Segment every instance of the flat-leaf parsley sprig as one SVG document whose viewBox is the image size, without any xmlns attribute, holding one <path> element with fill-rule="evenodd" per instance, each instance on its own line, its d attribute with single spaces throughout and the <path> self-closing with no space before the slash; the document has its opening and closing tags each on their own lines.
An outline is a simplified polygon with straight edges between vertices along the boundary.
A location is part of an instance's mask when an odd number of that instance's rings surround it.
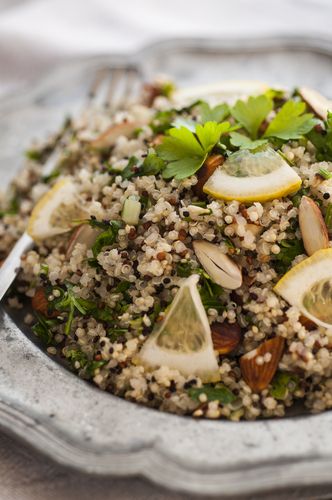
<svg viewBox="0 0 332 500">
<path fill-rule="evenodd" d="M 175 179 L 180 180 L 191 176 L 197 172 L 201 167 L 214 146 L 220 141 L 220 136 L 238 128 L 238 126 L 232 126 L 229 122 L 217 123 L 212 121 L 207 122 L 203 125 L 198 124 L 193 132 L 186 127 L 174 128 L 170 129 L 162 144 L 158 146 L 156 150 L 159 157 L 163 159 L 167 164 L 163 171 L 163 177 L 166 179 L 174 177 Z"/>
<path fill-rule="evenodd" d="M 277 111 L 275 116 L 269 121 L 269 115 L 273 108 L 273 100 L 268 96 L 264 94 L 256 97 L 250 96 L 247 101 L 238 100 L 231 110 L 232 115 L 242 127 L 248 136 L 236 132 L 230 133 L 230 141 L 232 145 L 241 149 L 254 149 L 265 144 L 269 141 L 274 142 L 275 140 L 284 141 L 298 139 L 310 132 L 316 124 L 320 123 L 319 119 L 314 118 L 313 114 L 305 112 L 307 108 L 305 102 L 290 100 L 285 103 Z M 261 130 L 263 122 L 270 121 L 264 133 Z"/>
</svg>

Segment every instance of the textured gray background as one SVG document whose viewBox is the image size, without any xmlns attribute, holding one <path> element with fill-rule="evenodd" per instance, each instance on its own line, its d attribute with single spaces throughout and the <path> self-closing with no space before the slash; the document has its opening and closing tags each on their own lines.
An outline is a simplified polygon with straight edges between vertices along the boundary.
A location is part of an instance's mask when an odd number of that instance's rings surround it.
<svg viewBox="0 0 332 500">
<path fill-rule="evenodd" d="M 203 36 L 252 35 L 276 33 L 293 34 L 298 32 L 331 36 L 332 0 L 281 0 L 275 1 L 249 0 L 180 0 L 142 0 L 138 2 L 106 0 L 63 0 L 0 0 L 0 94 L 13 91 L 57 62 L 72 56 L 136 49 L 144 44 L 157 39 L 172 36 Z M 188 497 L 180 494 L 167 492 L 141 479 L 104 479 L 88 477 L 64 469 L 53 464 L 6 436 L 0 434 L 0 500 L 44 500 L 109 499 L 124 500 L 133 499 L 180 500 Z M 306 498 L 332 498 L 328 492 L 312 490 Z M 287 499 L 300 498 L 298 491 L 286 495 Z M 261 498 L 274 500 L 281 496 L 272 494 Z"/>
</svg>

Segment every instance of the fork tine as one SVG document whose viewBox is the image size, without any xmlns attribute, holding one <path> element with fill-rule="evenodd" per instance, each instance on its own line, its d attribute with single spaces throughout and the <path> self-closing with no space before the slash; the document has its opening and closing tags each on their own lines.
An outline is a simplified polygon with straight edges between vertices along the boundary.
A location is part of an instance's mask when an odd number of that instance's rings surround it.
<svg viewBox="0 0 332 500">
<path fill-rule="evenodd" d="M 130 101 L 130 97 L 134 94 L 135 86 L 140 80 L 139 71 L 135 66 L 119 66 L 115 67 L 103 67 L 98 70 L 91 84 L 88 95 L 88 105 L 93 104 L 99 104 L 114 112 L 122 107 L 126 107 Z"/>
<path fill-rule="evenodd" d="M 88 102 L 90 102 L 96 98 L 98 90 L 100 89 L 102 83 L 105 79 L 109 73 L 110 69 L 105 67 L 101 67 L 103 68 L 98 69 L 94 78 L 90 86 L 88 93 Z"/>
<path fill-rule="evenodd" d="M 127 75 L 123 90 L 122 96 L 119 102 L 118 107 L 122 107 L 125 108 L 130 102 L 130 98 L 133 96 L 134 92 L 134 84 L 137 77 L 138 79 L 138 72 L 136 68 L 134 67 L 127 67 L 126 70 Z"/>
<path fill-rule="evenodd" d="M 124 71 L 123 68 L 117 68 L 112 69 L 111 71 L 111 78 L 109 86 L 106 93 L 106 97 L 104 102 L 104 106 L 107 108 L 111 109 L 115 109 L 115 99 L 117 91 L 117 89 L 121 80 Z"/>
</svg>

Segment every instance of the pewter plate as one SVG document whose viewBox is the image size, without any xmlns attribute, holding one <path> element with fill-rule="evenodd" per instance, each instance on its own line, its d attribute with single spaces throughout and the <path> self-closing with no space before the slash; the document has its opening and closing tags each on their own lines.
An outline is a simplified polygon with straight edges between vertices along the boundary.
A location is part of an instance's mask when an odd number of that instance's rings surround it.
<svg viewBox="0 0 332 500">
<path fill-rule="evenodd" d="M 298 417 L 252 422 L 202 421 L 166 414 L 145 408 L 104 393 L 78 378 L 44 353 L 36 341 L 23 329 L 20 315 L 10 313 L 3 308 L 0 312 L 0 424 L 3 429 L 16 436 L 61 464 L 87 472 L 102 475 L 141 475 L 169 488 L 200 494 L 226 496 L 260 493 L 271 489 L 301 487 L 298 499 L 307 486 L 332 484 L 332 411 L 316 416 L 303 415 Z M 90 80 L 96 68 L 107 63 L 132 62 L 139 66 L 146 81 L 157 73 L 169 74 L 181 85 L 229 79 L 261 79 L 273 84 L 291 85 L 302 84 L 313 86 L 328 95 L 332 95 L 332 41 L 306 38 L 274 38 L 255 40 L 174 40 L 157 43 L 130 57 L 103 57 L 74 61 L 55 69 L 53 73 L 17 95 L 0 102 L 0 168 L 3 187 L 21 166 L 23 151 L 34 137 L 44 136 L 58 126 L 66 113 L 76 112 L 81 105 Z"/>
</svg>

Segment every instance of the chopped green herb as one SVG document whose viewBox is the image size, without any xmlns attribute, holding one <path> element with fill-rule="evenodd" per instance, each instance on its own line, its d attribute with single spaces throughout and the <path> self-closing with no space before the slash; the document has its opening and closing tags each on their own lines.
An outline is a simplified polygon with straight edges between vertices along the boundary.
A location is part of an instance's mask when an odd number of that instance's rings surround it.
<svg viewBox="0 0 332 500">
<path fill-rule="evenodd" d="M 221 302 L 221 296 L 223 292 L 223 288 L 219 285 L 213 282 L 209 276 L 205 272 L 201 274 L 201 286 L 199 287 L 199 291 L 203 306 L 207 310 L 211 308 L 215 309 L 219 312 L 225 309 Z"/>
<path fill-rule="evenodd" d="M 41 273 L 47 275 L 48 275 L 49 270 L 49 266 L 47 264 L 43 263 L 43 265 L 42 263 L 40 267 L 41 269 Z"/>
<path fill-rule="evenodd" d="M 285 372 L 278 372 L 275 376 L 271 384 L 270 392 L 271 396 L 278 400 L 285 400 L 289 392 L 294 393 L 299 387 L 299 378 L 297 375 Z"/>
<path fill-rule="evenodd" d="M 19 195 L 14 195 L 11 199 L 8 205 L 8 208 L 4 210 L 0 211 L 0 218 L 4 217 L 6 215 L 15 215 L 19 212 L 20 204 L 20 198 L 17 196 Z"/>
<path fill-rule="evenodd" d="M 104 360 L 97 361 L 95 360 L 89 360 L 85 353 L 78 349 L 70 349 L 65 352 L 65 357 L 71 362 L 73 369 L 77 369 L 76 365 L 77 361 L 80 365 L 80 368 L 84 370 L 85 375 L 89 378 L 94 377 L 95 371 L 105 365 L 108 362 Z"/>
<path fill-rule="evenodd" d="M 166 131 L 172 127 L 172 123 L 176 115 L 176 111 L 174 110 L 169 110 L 167 111 L 161 111 L 156 113 L 150 125 L 150 126 L 152 130 L 155 134 L 161 134 L 166 132 Z"/>
<path fill-rule="evenodd" d="M 330 233 L 331 231 L 332 233 L 332 203 L 329 203 L 327 206 L 325 216 L 325 222 L 327 227 Z"/>
<path fill-rule="evenodd" d="M 91 219 L 83 220 L 82 219 L 82 223 L 86 223 L 90 225 L 91 227 L 98 228 L 105 230 L 109 229 L 110 226 L 112 222 L 113 221 L 105 220 L 100 221 L 94 218 L 89 218 Z"/>
<path fill-rule="evenodd" d="M 305 113 L 306 107 L 305 102 L 287 101 L 281 108 L 275 117 L 269 124 L 267 129 L 262 137 L 272 137 L 284 140 L 298 139 L 312 130 L 312 128 L 320 121 L 313 117 L 313 113 Z"/>
<path fill-rule="evenodd" d="M 25 157 L 30 160 L 36 161 L 38 162 L 42 160 L 44 152 L 42 149 L 35 149 L 31 148 L 31 149 L 25 151 Z"/>
<path fill-rule="evenodd" d="M 61 172 L 60 169 L 54 169 L 52 173 L 46 176 L 43 176 L 42 178 L 42 182 L 47 183 L 48 183 L 55 179 L 59 176 Z"/>
<path fill-rule="evenodd" d="M 176 270 L 176 274 L 181 277 L 189 277 L 192 273 L 193 275 L 194 270 L 189 262 L 181 262 L 177 264 Z"/>
<path fill-rule="evenodd" d="M 331 178 L 332 178 L 332 172 L 328 171 L 327 169 L 321 168 L 320 168 L 318 172 L 318 174 L 326 180 L 327 180 Z"/>
<path fill-rule="evenodd" d="M 236 247 L 232 240 L 229 237 L 223 236 L 223 239 L 227 247 L 234 250 L 236 249 Z"/>
<path fill-rule="evenodd" d="M 89 378 L 94 376 L 96 370 L 104 366 L 108 362 L 105 360 L 101 360 L 97 361 L 95 360 L 91 360 L 93 361 L 88 361 L 84 369 L 86 374 Z"/>
<path fill-rule="evenodd" d="M 302 240 L 294 239 L 284 239 L 279 244 L 280 248 L 280 252 L 274 258 L 276 271 L 280 274 L 286 273 L 295 257 L 304 253 L 304 249 Z"/>
<path fill-rule="evenodd" d="M 232 403 L 236 398 L 232 391 L 225 386 L 220 384 L 216 385 L 218 386 L 206 385 L 200 388 L 193 387 L 188 389 L 188 393 L 191 398 L 196 401 L 201 402 L 199 398 L 201 394 L 205 394 L 208 401 L 218 401 L 224 405 Z"/>
<path fill-rule="evenodd" d="M 120 221 L 109 221 L 110 226 L 104 231 L 99 235 L 97 237 L 92 247 L 92 251 L 95 258 L 97 258 L 98 255 L 105 246 L 110 246 L 115 243 L 118 232 L 122 225 Z"/>
<path fill-rule="evenodd" d="M 276 89 L 272 88 L 270 88 L 263 94 L 265 95 L 269 98 L 273 100 L 279 101 L 285 98 L 285 91 L 283 90 Z"/>
<path fill-rule="evenodd" d="M 175 89 L 175 86 L 173 82 L 172 81 L 169 81 L 162 83 L 160 88 L 161 90 L 161 95 L 167 97 L 167 98 L 171 97 Z"/>
<path fill-rule="evenodd" d="M 166 164 L 164 160 L 163 160 L 154 153 L 150 153 L 144 160 L 139 170 L 138 174 L 141 175 L 146 175 L 146 176 L 159 174 L 158 173 L 165 167 Z"/>
<path fill-rule="evenodd" d="M 79 363 L 81 368 L 84 368 L 88 362 L 88 360 L 87 355 L 80 350 L 78 349 L 68 349 L 70 350 L 66 350 L 65 355 L 66 358 L 71 361 L 73 368 L 76 368 L 75 365 L 77 361 Z"/>
<path fill-rule="evenodd" d="M 110 338 L 111 342 L 116 342 L 119 337 L 125 334 L 128 330 L 125 328 L 118 328 L 114 327 L 116 328 L 112 328 L 107 331 L 107 336 Z"/>
<path fill-rule="evenodd" d="M 316 148 L 316 157 L 319 162 L 323 160 L 328 161 L 332 161 L 332 112 L 328 111 L 327 119 L 324 123 L 325 129 L 320 131 L 313 129 L 308 135 L 309 139 Z"/>
<path fill-rule="evenodd" d="M 191 204 L 192 205 L 202 208 L 207 208 L 207 202 L 203 201 L 195 201 L 191 202 Z"/>
<path fill-rule="evenodd" d="M 120 281 L 116 287 L 115 286 L 114 293 L 123 293 L 127 291 L 132 285 L 131 283 L 125 280 L 121 281 Z"/>
<path fill-rule="evenodd" d="M 235 105 L 231 110 L 232 115 L 247 131 L 252 139 L 256 139 L 257 137 L 258 131 L 262 123 L 273 108 L 273 103 L 271 99 L 265 95 L 261 95 L 256 97 L 250 96 L 247 101 L 238 100 Z"/>
<path fill-rule="evenodd" d="M 35 315 L 37 319 L 37 323 L 32 326 L 32 330 L 38 338 L 39 337 L 44 344 L 47 345 L 51 344 L 53 339 L 53 335 L 51 329 L 58 324 L 58 320 L 54 319 L 49 319 L 40 314 L 35 311 Z"/>
<path fill-rule="evenodd" d="M 75 315 L 79 314 L 83 316 L 90 315 L 97 320 L 105 322 L 113 322 L 114 320 L 115 314 L 113 310 L 107 306 L 100 306 L 100 304 L 90 300 L 84 299 L 75 295 L 73 291 L 73 285 L 67 282 L 66 291 L 59 287 L 55 288 L 60 292 L 60 297 L 55 298 L 50 304 L 53 309 L 58 311 L 67 313 L 67 318 L 65 328 L 65 332 L 67 335 L 70 333 L 73 320 Z"/>
<path fill-rule="evenodd" d="M 308 196 L 309 192 L 309 188 L 301 188 L 291 199 L 294 206 L 298 208 L 300 204 L 303 195 L 304 196 Z"/>
<path fill-rule="evenodd" d="M 160 302 L 157 300 L 155 300 L 153 307 L 153 311 L 149 314 L 149 318 L 151 322 L 151 325 L 155 325 L 154 324 L 160 313 L 162 309 L 161 308 Z"/>
<path fill-rule="evenodd" d="M 137 175 L 138 169 L 139 160 L 135 156 L 131 156 L 128 161 L 128 163 L 124 169 L 120 170 L 115 169 L 111 167 L 108 168 L 108 172 L 115 175 L 119 175 L 124 179 L 129 179 L 136 175 Z"/>
</svg>

